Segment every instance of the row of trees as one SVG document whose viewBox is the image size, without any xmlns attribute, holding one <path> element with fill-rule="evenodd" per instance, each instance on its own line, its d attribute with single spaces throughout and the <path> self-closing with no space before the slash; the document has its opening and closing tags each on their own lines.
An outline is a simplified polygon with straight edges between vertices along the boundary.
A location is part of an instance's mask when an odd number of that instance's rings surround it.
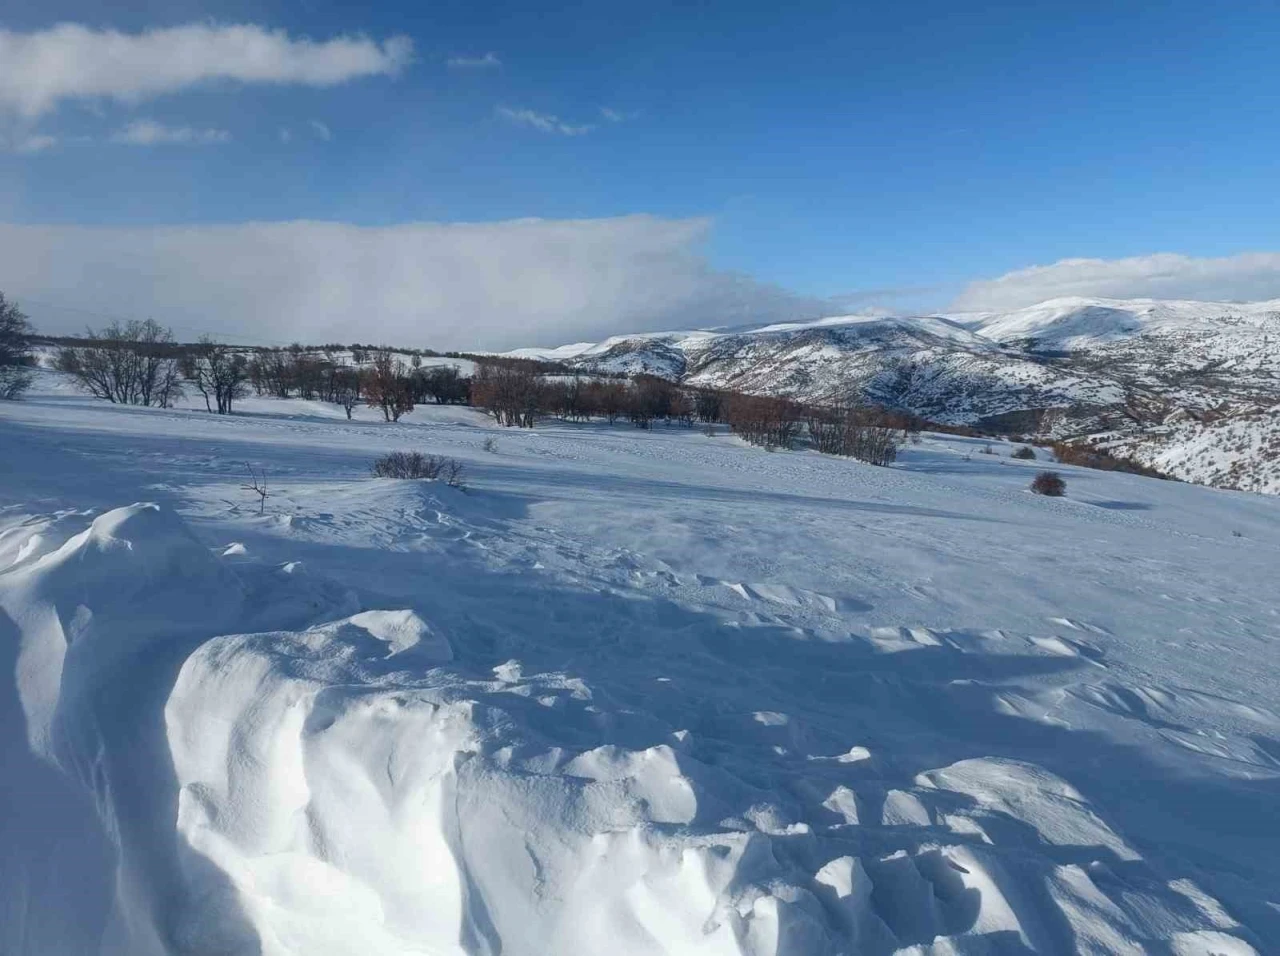
<svg viewBox="0 0 1280 956">
<path fill-rule="evenodd" d="M 456 365 L 421 367 L 421 360 L 406 362 L 388 349 L 361 349 L 362 365 L 347 364 L 345 352 L 335 347 L 316 351 L 303 348 L 244 350 L 205 339 L 190 345 L 176 344 L 170 331 L 151 321 L 113 324 L 59 350 L 55 363 L 95 396 L 122 404 L 168 406 L 188 387 L 203 397 L 208 411 L 230 415 L 235 402 L 254 389 L 259 395 L 327 401 L 343 406 L 349 419 L 359 403 L 381 410 L 387 422 L 395 422 L 423 402 L 473 404 L 507 427 L 531 427 L 549 414 L 571 422 L 602 418 L 612 423 L 624 418 L 643 430 L 659 421 L 690 427 L 696 422 L 725 423 L 744 440 L 770 448 L 792 448 L 806 432 L 816 450 L 884 465 L 893 461 L 905 432 L 919 428 L 919 422 L 884 410 L 863 406 L 806 406 L 788 399 L 683 387 L 656 376 L 642 375 L 624 380 L 549 374 L 527 361 L 487 357 L 476 361 L 474 375 L 466 377 Z"/>
<path fill-rule="evenodd" d="M 407 364 L 387 350 L 372 350 L 360 356 L 368 363 L 361 368 L 346 363 L 338 349 L 308 350 L 300 346 L 249 351 L 204 338 L 193 344 L 178 344 L 169 330 L 152 321 L 114 322 L 99 331 L 89 329 L 82 338 L 57 350 L 54 366 L 73 377 L 88 394 L 118 404 L 168 407 L 189 388 L 204 399 L 207 411 L 231 415 L 234 403 L 250 394 L 322 400 L 343 406 L 349 420 L 360 403 L 382 410 L 386 421 L 397 421 L 421 402 L 469 402 L 471 381 L 455 366 L 420 368 Z"/>
<path fill-rule="evenodd" d="M 55 367 L 73 377 L 83 390 L 96 397 L 118 404 L 167 407 L 183 394 L 187 384 L 204 397 L 208 410 L 230 415 L 234 401 L 247 395 L 248 361 L 242 352 L 208 338 L 187 345 L 176 343 L 171 331 L 152 320 L 114 322 L 99 331 L 90 329 L 77 344 L 60 347 L 54 358 Z"/>
<path fill-rule="evenodd" d="M 32 330 L 25 314 L 21 312 L 15 303 L 9 302 L 0 292 L 0 400 L 16 400 L 29 388 L 32 381 L 31 368 L 33 364 L 31 341 Z"/>
</svg>

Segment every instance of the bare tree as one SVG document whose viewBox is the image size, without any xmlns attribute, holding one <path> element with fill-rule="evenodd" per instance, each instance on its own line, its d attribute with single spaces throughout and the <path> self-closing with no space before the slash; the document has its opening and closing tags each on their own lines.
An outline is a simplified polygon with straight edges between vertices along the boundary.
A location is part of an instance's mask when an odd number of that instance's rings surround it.
<svg viewBox="0 0 1280 956">
<path fill-rule="evenodd" d="M 207 336 L 202 339 L 184 355 L 181 366 L 183 374 L 204 397 L 208 411 L 220 414 L 232 414 L 233 402 L 247 395 L 248 364 L 244 354 Z"/>
<path fill-rule="evenodd" d="M 60 349 L 55 359 L 56 367 L 74 378 L 80 387 L 96 397 L 120 404 L 168 407 L 181 393 L 179 346 L 175 343 L 171 331 L 152 320 L 113 322 L 100 331 L 86 330 L 86 344 L 70 346 Z"/>
<path fill-rule="evenodd" d="M 421 370 L 414 375 L 416 390 L 421 397 L 433 399 L 439 405 L 465 402 L 468 396 L 470 382 L 468 378 L 462 375 L 458 365 L 440 365 Z"/>
<path fill-rule="evenodd" d="M 472 402 L 494 416 L 499 423 L 506 426 L 533 427 L 543 408 L 545 392 L 530 363 L 488 361 L 477 364 L 472 383 Z"/>
<path fill-rule="evenodd" d="M 245 466 L 248 473 L 248 483 L 241 486 L 243 490 L 251 491 L 259 496 L 260 506 L 259 515 L 264 514 L 265 500 L 269 497 L 267 473 L 265 469 L 258 470 L 246 461 Z"/>
<path fill-rule="evenodd" d="M 397 359 L 388 351 L 379 351 L 373 355 L 371 365 L 362 375 L 364 396 L 368 407 L 382 409 L 386 422 L 397 422 L 402 415 L 413 411 L 415 406 L 412 382 L 407 368 L 403 362 Z"/>
<path fill-rule="evenodd" d="M 0 400 L 17 400 L 32 384 L 32 376 L 29 370 L 32 363 L 30 337 L 32 330 L 26 315 L 19 310 L 16 304 L 7 301 L 0 292 Z"/>
<path fill-rule="evenodd" d="M 330 388 L 332 401 L 343 407 L 348 420 L 352 419 L 354 407 L 359 404 L 361 395 L 359 372 L 350 368 L 338 368 L 334 374 Z"/>
</svg>

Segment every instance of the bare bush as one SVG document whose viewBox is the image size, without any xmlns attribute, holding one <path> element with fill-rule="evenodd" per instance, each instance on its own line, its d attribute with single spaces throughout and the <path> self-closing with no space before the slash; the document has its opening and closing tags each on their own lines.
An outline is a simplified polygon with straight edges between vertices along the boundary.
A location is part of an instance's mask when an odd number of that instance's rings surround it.
<svg viewBox="0 0 1280 956">
<path fill-rule="evenodd" d="M 1013 453 L 1011 457 L 1015 459 L 1024 460 L 1036 460 L 1037 457 L 1033 449 L 1027 446 L 1023 446 Z"/>
<path fill-rule="evenodd" d="M 1058 462 L 1107 471 L 1116 471 L 1163 479 L 1167 479 L 1168 475 L 1132 459 L 1113 455 L 1104 449 L 1090 447 L 1086 445 L 1055 442 L 1052 447 Z"/>
<path fill-rule="evenodd" d="M 485 438 L 482 444 L 483 450 L 490 453 L 497 453 L 498 445 L 496 438 L 490 436 Z"/>
<path fill-rule="evenodd" d="M 441 480 L 451 487 L 464 488 L 464 469 L 461 463 L 454 459 L 445 456 L 427 455 L 416 452 L 392 452 L 376 460 L 371 467 L 371 472 L 374 477 L 419 480 Z"/>
<path fill-rule="evenodd" d="M 1052 471 L 1042 471 L 1036 475 L 1030 487 L 1031 491 L 1036 494 L 1053 497 L 1064 496 L 1066 483 L 1059 473 Z"/>
</svg>

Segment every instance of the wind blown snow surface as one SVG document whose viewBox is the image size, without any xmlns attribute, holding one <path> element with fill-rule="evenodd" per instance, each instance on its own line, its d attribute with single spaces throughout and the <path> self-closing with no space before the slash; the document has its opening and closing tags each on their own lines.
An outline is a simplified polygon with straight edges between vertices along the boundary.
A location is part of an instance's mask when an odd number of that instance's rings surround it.
<svg viewBox="0 0 1280 956">
<path fill-rule="evenodd" d="M 1264 953 L 1280 951 L 1280 609 L 1280 500 L 1064 466 L 1068 498 L 1040 499 L 1025 490 L 1039 464 L 1009 459 L 1010 446 L 928 436 L 887 470 L 803 452 L 771 453 L 692 430 L 559 425 L 501 432 L 469 409 L 421 409 L 394 426 L 302 401 L 248 400 L 237 417 L 94 404 L 46 373 L 30 401 L 0 405 L 0 952 L 11 954 L 747 954 Z M 470 489 L 368 478 L 370 459 L 397 447 L 454 455 L 468 466 Z M 247 461 L 269 472 L 265 515 L 242 485 Z"/>
</svg>

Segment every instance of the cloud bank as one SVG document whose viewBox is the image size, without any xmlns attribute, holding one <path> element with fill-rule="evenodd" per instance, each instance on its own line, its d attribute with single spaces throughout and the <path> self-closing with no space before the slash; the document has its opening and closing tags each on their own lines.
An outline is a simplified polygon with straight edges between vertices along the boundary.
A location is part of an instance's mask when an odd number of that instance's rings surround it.
<svg viewBox="0 0 1280 956">
<path fill-rule="evenodd" d="M 374 341 L 446 349 L 496 349 L 600 339 L 614 333 L 808 318 L 829 313 L 826 303 L 793 295 L 752 279 L 711 269 L 699 252 L 711 224 L 705 219 L 670 220 L 639 215 L 599 220 L 521 220 L 484 224 L 411 224 L 378 228 L 308 221 L 144 228 L 0 225 L 0 288 L 19 302 L 41 330 L 65 333 L 103 322 L 102 314 L 156 318 L 187 339 L 205 331 L 248 342 Z"/>
<path fill-rule="evenodd" d="M 194 24 L 130 34 L 66 22 L 38 32 L 20 33 L 0 28 L 0 107 L 30 120 L 49 112 L 63 100 L 106 98 L 132 103 L 219 79 L 246 83 L 332 86 L 365 76 L 397 73 L 412 60 L 413 50 L 411 39 L 398 35 L 381 42 L 362 36 L 342 36 L 319 42 L 250 24 L 230 25 Z"/>
<path fill-rule="evenodd" d="M 1119 259 L 1065 259 L 1049 265 L 1024 268 L 999 277 L 970 283 L 950 306 L 951 311 L 1004 311 L 1030 306 L 1049 299 L 1067 296 L 1118 298 L 1155 298 L 1218 301 L 1259 301 L 1280 297 L 1280 253 L 1262 252 L 1215 258 L 1195 258 L 1180 254 L 1166 253 Z"/>
</svg>

